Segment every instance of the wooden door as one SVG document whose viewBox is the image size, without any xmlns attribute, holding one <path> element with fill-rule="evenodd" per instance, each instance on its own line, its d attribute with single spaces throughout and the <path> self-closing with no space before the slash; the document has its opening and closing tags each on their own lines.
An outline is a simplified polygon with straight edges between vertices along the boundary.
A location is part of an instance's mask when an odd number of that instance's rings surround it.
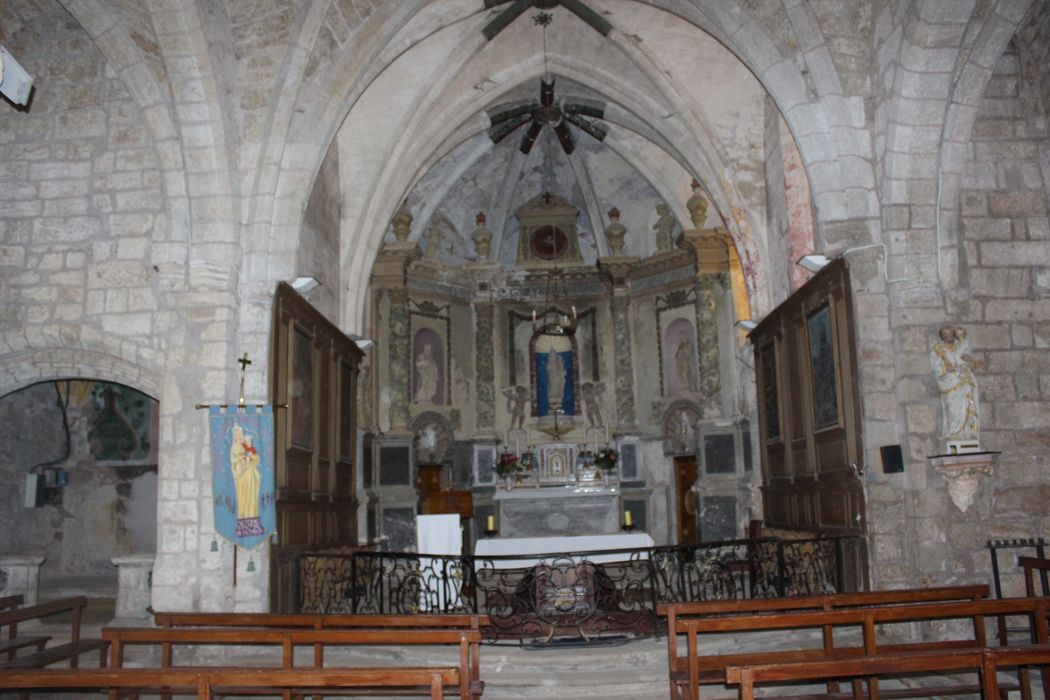
<svg viewBox="0 0 1050 700">
<path fill-rule="evenodd" d="M 363 355 L 357 345 L 288 285 L 281 283 L 275 296 L 271 371 L 273 404 L 280 407 L 275 412 L 275 464 L 278 541 L 271 547 L 271 611 L 288 612 L 295 610 L 292 557 L 297 552 L 323 550 L 357 543 L 355 477 L 356 437 L 356 399 L 358 366 Z"/>
<path fill-rule="evenodd" d="M 696 506 L 696 495 L 691 489 L 699 475 L 697 463 L 695 456 L 674 457 L 677 510 L 678 516 L 677 543 L 681 545 L 699 544 L 699 533 Z"/>
<path fill-rule="evenodd" d="M 844 260 L 838 259 L 827 266 L 761 322 L 749 336 L 755 349 L 763 481 L 763 505 L 767 525 L 826 534 L 865 534 L 865 506 L 859 469 L 863 467 L 853 314 L 848 268 Z"/>
</svg>

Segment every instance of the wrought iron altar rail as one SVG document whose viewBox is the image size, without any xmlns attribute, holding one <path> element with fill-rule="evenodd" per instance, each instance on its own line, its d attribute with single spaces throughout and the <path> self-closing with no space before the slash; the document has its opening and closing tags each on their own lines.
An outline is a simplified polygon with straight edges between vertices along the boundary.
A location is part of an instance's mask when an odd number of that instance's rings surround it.
<svg viewBox="0 0 1050 700">
<path fill-rule="evenodd" d="M 294 566 L 300 612 L 351 613 L 361 614 L 479 612 L 489 614 L 492 627 L 484 631 L 489 639 L 544 642 L 568 638 L 587 641 L 656 634 L 657 628 L 656 607 L 658 603 L 800 595 L 858 590 L 861 541 L 857 536 L 796 540 L 772 538 L 727 541 L 697 545 L 508 556 L 429 556 L 402 552 L 300 553 L 295 556 Z"/>
</svg>

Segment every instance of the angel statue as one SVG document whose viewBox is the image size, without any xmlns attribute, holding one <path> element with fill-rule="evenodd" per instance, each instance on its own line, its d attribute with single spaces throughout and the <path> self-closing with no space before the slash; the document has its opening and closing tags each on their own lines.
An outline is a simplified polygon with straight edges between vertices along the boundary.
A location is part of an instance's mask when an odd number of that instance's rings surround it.
<svg viewBox="0 0 1050 700">
<path fill-rule="evenodd" d="M 605 388 L 604 383 L 599 382 L 595 383 L 588 382 L 581 385 L 581 391 L 583 398 L 587 419 L 589 423 L 589 427 L 602 427 L 604 424 L 600 409 L 600 398 L 604 392 Z"/>
<path fill-rule="evenodd" d="M 516 427 L 523 430 L 525 417 L 525 406 L 528 401 L 528 390 L 523 386 L 516 386 L 504 389 L 503 393 L 507 400 L 507 410 L 511 417 L 510 425 L 512 429 Z"/>
</svg>

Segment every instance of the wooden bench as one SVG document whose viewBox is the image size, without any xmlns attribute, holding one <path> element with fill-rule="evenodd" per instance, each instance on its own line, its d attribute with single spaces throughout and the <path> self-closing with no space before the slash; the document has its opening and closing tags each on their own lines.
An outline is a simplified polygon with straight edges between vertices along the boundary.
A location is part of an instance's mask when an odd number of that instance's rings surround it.
<svg viewBox="0 0 1050 700">
<path fill-rule="evenodd" d="M 0 642 L 0 651 L 7 654 L 7 659 L 0 659 L 0 668 L 25 668 L 44 667 L 68 659 L 71 668 L 78 667 L 78 656 L 96 650 L 100 652 L 100 666 L 104 665 L 106 651 L 104 642 L 99 639 L 80 639 L 82 613 L 87 603 L 86 597 L 78 596 L 48 602 L 32 606 L 19 607 L 0 611 L 0 628 L 7 628 L 8 632 Z M 52 637 L 37 635 L 23 636 L 18 633 L 18 624 L 34 620 L 40 620 L 62 614 L 70 614 L 70 630 L 68 643 L 46 646 Z M 32 653 L 19 655 L 19 651 L 31 647 L 35 649 Z"/>
<path fill-rule="evenodd" d="M 137 698 L 140 693 L 159 694 L 196 694 L 200 700 L 210 700 L 216 694 L 301 696 L 305 694 L 347 694 L 347 690 L 380 691 L 392 694 L 401 694 L 423 688 L 432 700 L 445 697 L 444 689 L 458 684 L 459 670 L 455 667 L 340 668 L 334 669 L 190 668 L 163 669 L 135 669 L 125 668 L 101 669 L 0 670 L 0 688 L 15 689 L 24 692 L 32 690 L 104 690 Z"/>
<path fill-rule="evenodd" d="M 24 596 L 20 594 L 6 596 L 0 597 L 0 610 L 8 610 L 6 609 L 21 607 L 24 603 Z"/>
<path fill-rule="evenodd" d="M 1018 557 L 1018 564 L 1023 570 L 1024 574 L 1025 586 L 1027 596 L 1046 595 L 1050 595 L 1050 589 L 1048 591 L 1047 576 L 1050 571 L 1050 559 L 1035 557 Z M 1041 582 L 1040 590 L 1037 593 L 1035 582 L 1035 572 L 1039 571 Z"/>
<path fill-rule="evenodd" d="M 760 683 L 792 683 L 826 681 L 830 679 L 880 675 L 945 673 L 967 671 L 979 672 L 981 677 L 980 688 L 982 700 L 996 700 L 1004 694 L 998 680 L 999 668 L 1050 664 L 1050 644 L 1014 648 L 1006 647 L 974 649 L 951 649 L 936 651 L 922 651 L 872 655 L 850 659 L 787 662 L 728 667 L 726 671 L 727 684 L 740 686 L 740 700 L 754 700 L 754 687 Z M 874 699 L 881 696 L 876 692 L 869 696 Z M 1048 697 L 1044 689 L 1044 698 Z"/>
<path fill-rule="evenodd" d="M 678 655 L 678 635 L 685 632 L 678 624 L 680 620 L 692 617 L 707 617 L 733 614 L 737 615 L 814 610 L 825 610 L 956 601 L 973 601 L 986 599 L 990 593 L 988 585 L 965 585 L 932 588 L 887 590 L 841 594 L 737 600 L 725 600 L 664 604 L 658 605 L 657 614 L 667 618 L 668 634 L 668 657 L 671 700 L 678 700 L 682 697 L 680 688 L 689 684 L 689 655 Z M 710 674 L 706 682 L 723 683 L 725 678 L 716 674 Z M 826 645 L 831 643 L 831 627 L 823 629 Z"/>
<path fill-rule="evenodd" d="M 175 647 L 189 648 L 196 645 L 272 647 L 280 651 L 280 657 L 271 668 L 294 669 L 296 648 L 313 647 L 312 669 L 325 669 L 325 654 L 336 647 L 362 646 L 457 645 L 459 653 L 455 679 L 446 686 L 446 692 L 455 692 L 463 700 L 481 697 L 484 686 L 480 678 L 480 632 L 476 629 L 424 629 L 394 628 L 390 629 L 348 628 L 309 629 L 298 627 L 271 627 L 263 628 L 230 626 L 209 628 L 200 627 L 166 628 L 107 628 L 102 631 L 103 638 L 111 647 L 110 668 L 120 668 L 124 666 L 127 647 L 149 645 L 161 647 L 160 670 L 176 667 L 173 662 Z"/>
<path fill-rule="evenodd" d="M 395 628 L 428 629 L 468 629 L 478 631 L 490 625 L 489 615 L 483 614 L 326 614 L 237 613 L 233 612 L 206 613 L 189 612 L 154 612 L 155 624 L 161 627 L 276 627 L 321 629 L 364 628 L 386 629 Z M 471 682 L 480 682 L 480 644 L 471 644 L 469 648 L 469 666 Z"/>
<path fill-rule="evenodd" d="M 985 618 L 1009 615 L 1025 616 L 1035 622 L 1034 638 L 1040 643 L 1047 643 L 1046 612 L 1050 603 L 1050 598 L 1025 598 L 990 601 L 955 602 L 788 612 L 680 619 L 675 626 L 686 634 L 689 654 L 687 696 L 694 700 L 698 698 L 700 685 L 726 683 L 726 668 L 771 663 L 851 659 L 867 655 L 959 649 L 980 649 L 988 646 Z M 963 619 L 972 624 L 972 635 L 956 639 L 895 643 L 878 643 L 876 633 L 892 625 Z M 775 642 L 764 650 L 750 649 L 745 652 L 703 655 L 699 651 L 699 638 L 705 634 L 727 633 L 736 635 L 764 633 Z M 822 644 L 805 648 L 799 642 L 799 631 L 822 631 Z M 833 631 L 854 632 L 863 642 L 839 645 L 835 643 Z M 877 680 L 873 678 L 869 680 L 869 693 L 877 693 Z M 853 679 L 854 692 L 860 698 L 860 679 Z M 785 648 L 783 634 L 790 634 L 791 647 Z M 1027 687 L 1027 674 L 1021 677 L 1021 685 Z M 672 679 L 672 692 L 676 692 L 677 679 Z M 899 696 L 914 697 L 916 693 L 906 693 Z M 950 688 L 941 693 L 958 692 Z M 918 696 L 927 694 L 924 689 Z"/>
</svg>

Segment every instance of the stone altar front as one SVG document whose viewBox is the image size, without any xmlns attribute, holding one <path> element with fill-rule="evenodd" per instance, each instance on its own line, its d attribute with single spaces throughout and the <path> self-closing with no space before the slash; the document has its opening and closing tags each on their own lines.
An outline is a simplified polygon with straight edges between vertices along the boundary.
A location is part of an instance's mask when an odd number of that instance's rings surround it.
<svg viewBox="0 0 1050 700">
<path fill-rule="evenodd" d="M 617 533 L 620 529 L 620 490 L 618 485 L 603 485 L 595 483 L 498 490 L 493 497 L 499 512 L 499 531 L 501 537 L 543 537 Z"/>
</svg>

